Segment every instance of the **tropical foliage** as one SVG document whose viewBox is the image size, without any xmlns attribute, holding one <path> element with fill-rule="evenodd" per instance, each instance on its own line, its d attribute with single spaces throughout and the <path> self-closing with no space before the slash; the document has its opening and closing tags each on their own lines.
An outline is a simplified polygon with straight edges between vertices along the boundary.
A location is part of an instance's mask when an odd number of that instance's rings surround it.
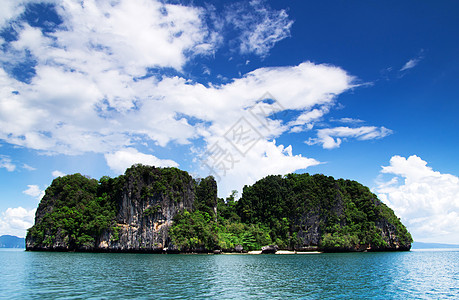
<svg viewBox="0 0 459 300">
<path fill-rule="evenodd" d="M 242 247 L 246 250 L 260 249 L 264 245 L 275 244 L 284 249 L 296 249 L 311 245 L 324 249 L 335 249 L 350 250 L 370 246 L 377 249 L 394 246 L 387 244 L 396 242 L 401 245 L 410 245 L 412 237 L 390 208 L 384 204 L 366 187 L 354 181 L 333 178 L 322 175 L 295 174 L 268 176 L 249 186 L 245 186 L 241 198 L 236 202 L 237 191 L 224 200 L 217 197 L 217 186 L 213 177 L 195 180 L 186 172 L 175 168 L 157 168 L 134 164 L 124 175 L 115 178 L 103 177 L 98 181 L 79 174 L 56 178 L 46 192 L 37 211 L 36 224 L 27 232 L 36 245 L 53 245 L 56 240 L 63 241 L 62 247 L 77 249 L 94 247 L 102 233 L 110 232 L 112 242 L 119 240 L 119 229 L 115 220 L 118 210 L 117 204 L 128 188 L 133 197 L 141 199 L 167 199 L 180 204 L 186 195 L 194 195 L 193 209 L 178 212 L 169 231 L 172 245 L 182 251 L 206 251 L 216 249 L 228 250 Z M 142 213 L 147 217 L 152 217 L 161 212 L 161 202 L 150 204 Z M 383 228 L 395 233 L 395 241 L 386 237 Z"/>
<path fill-rule="evenodd" d="M 384 204 L 366 187 L 354 181 L 333 178 L 322 175 L 296 174 L 290 174 L 285 176 L 269 176 L 259 181 L 252 186 L 244 188 L 243 195 L 237 204 L 237 211 L 243 223 L 256 224 L 270 228 L 270 236 L 280 247 L 291 248 L 301 247 L 304 242 L 298 236 L 299 231 L 306 230 L 305 225 L 317 227 L 320 234 L 318 246 L 322 248 L 336 248 L 349 249 L 363 245 L 370 245 L 376 248 L 383 248 L 389 246 L 383 236 L 382 226 L 393 228 L 400 244 L 405 245 L 412 242 L 411 236 L 392 210 Z M 319 217 L 314 221 L 308 217 L 318 215 Z"/>
<path fill-rule="evenodd" d="M 112 225 L 116 211 L 114 203 L 107 192 L 110 188 L 110 181 L 106 178 L 102 178 L 100 182 L 78 174 L 61 177 L 54 180 L 51 186 L 47 188 L 45 196 L 39 205 L 45 208 L 41 221 L 31 228 L 28 233 L 32 236 L 37 244 L 51 245 L 58 236 L 65 237 L 64 242 L 70 249 L 78 247 L 92 246 L 94 244 L 96 237 L 100 235 L 103 230 L 108 228 Z"/>
</svg>

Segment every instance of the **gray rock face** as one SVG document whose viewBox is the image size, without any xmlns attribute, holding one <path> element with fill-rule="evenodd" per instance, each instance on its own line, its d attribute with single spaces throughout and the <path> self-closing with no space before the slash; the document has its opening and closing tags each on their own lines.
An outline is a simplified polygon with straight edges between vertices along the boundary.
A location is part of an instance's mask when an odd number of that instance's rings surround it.
<svg viewBox="0 0 459 300">
<path fill-rule="evenodd" d="M 45 230 L 46 237 L 39 240 L 31 234 L 27 235 L 26 249 L 33 250 L 78 251 L 127 252 L 153 252 L 176 251 L 175 247 L 171 242 L 168 232 L 175 216 L 184 209 L 191 210 L 195 202 L 198 183 L 186 172 L 173 168 L 162 169 L 144 166 L 136 166 L 127 170 L 125 175 L 119 177 L 111 188 L 111 199 L 116 207 L 116 214 L 110 227 L 105 229 L 95 238 L 94 242 L 77 245 L 71 243 L 71 237 L 59 227 L 56 234 Z M 60 195 L 45 195 L 36 212 L 35 226 L 39 226 L 42 221 L 55 209 L 56 198 Z M 215 181 L 211 177 L 206 181 Z M 216 183 L 211 185 L 216 189 Z"/>
<path fill-rule="evenodd" d="M 299 224 L 298 237 L 304 245 L 318 245 L 320 241 L 322 234 L 318 225 L 320 221 L 320 215 L 317 213 L 309 212 L 306 214 L 299 220 Z"/>
<path fill-rule="evenodd" d="M 157 182 L 154 177 L 139 178 L 133 177 L 128 177 L 120 196 L 117 200 L 118 212 L 116 219 L 118 230 L 118 239 L 113 239 L 111 233 L 105 235 L 105 239 L 101 239 L 98 247 L 118 251 L 126 251 L 130 250 L 145 251 L 161 251 L 165 248 L 171 246 L 168 234 L 168 230 L 172 223 L 174 216 L 179 212 L 185 209 L 191 209 L 193 205 L 195 197 L 195 182 L 190 176 L 181 179 L 181 184 L 178 189 L 166 192 L 159 192 L 153 188 Z"/>
</svg>

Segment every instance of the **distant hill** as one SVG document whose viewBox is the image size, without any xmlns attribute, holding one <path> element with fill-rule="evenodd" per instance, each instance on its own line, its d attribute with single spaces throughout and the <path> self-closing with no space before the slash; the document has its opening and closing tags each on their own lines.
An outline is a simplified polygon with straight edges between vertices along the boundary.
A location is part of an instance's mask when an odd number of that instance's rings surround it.
<svg viewBox="0 0 459 300">
<path fill-rule="evenodd" d="M 1 236 L 0 237 L 0 248 L 25 248 L 25 239 L 14 236 L 8 235 L 3 235 Z"/>
<path fill-rule="evenodd" d="M 450 244 L 434 243 L 412 242 L 412 249 L 425 249 L 442 248 L 459 248 L 459 245 Z"/>
</svg>

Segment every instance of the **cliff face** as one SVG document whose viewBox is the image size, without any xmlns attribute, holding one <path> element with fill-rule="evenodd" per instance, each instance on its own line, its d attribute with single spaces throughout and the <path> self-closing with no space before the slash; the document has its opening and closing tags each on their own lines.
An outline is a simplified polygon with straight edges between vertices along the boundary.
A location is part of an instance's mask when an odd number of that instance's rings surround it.
<svg viewBox="0 0 459 300">
<path fill-rule="evenodd" d="M 153 252 L 161 252 L 167 248 L 175 251 L 168 234 L 169 228 L 175 215 L 181 211 L 192 209 L 197 196 L 196 191 L 202 182 L 214 181 L 208 178 L 198 183 L 186 172 L 173 168 L 159 168 L 137 165 L 128 169 L 124 175 L 113 179 L 106 177 L 98 181 L 77 174 L 55 179 L 48 189 L 37 210 L 36 214 L 35 225 L 29 230 L 26 241 L 26 249 L 31 250 L 84 251 Z"/>
<path fill-rule="evenodd" d="M 117 230 L 118 238 L 113 237 L 113 229 L 106 231 L 98 244 L 98 248 L 120 251 L 136 250 L 141 251 L 161 251 L 170 245 L 168 230 L 172 223 L 174 216 L 180 211 L 186 209 L 191 210 L 195 199 L 196 181 L 185 172 L 174 169 L 156 169 L 147 167 L 141 172 L 132 172 L 136 169 L 128 170 L 124 178 L 124 183 L 116 196 L 116 203 L 117 209 L 115 230 Z"/>
</svg>

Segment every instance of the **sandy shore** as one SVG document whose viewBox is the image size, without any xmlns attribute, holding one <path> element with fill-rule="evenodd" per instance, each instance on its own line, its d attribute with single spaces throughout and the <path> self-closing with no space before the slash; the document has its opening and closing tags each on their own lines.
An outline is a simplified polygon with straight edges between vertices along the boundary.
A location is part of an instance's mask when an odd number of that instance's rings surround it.
<svg viewBox="0 0 459 300">
<path fill-rule="evenodd" d="M 275 253 L 276 254 L 282 255 L 297 254 L 320 254 L 323 252 L 315 251 L 310 251 L 304 252 L 294 251 L 280 250 Z M 262 253 L 261 249 L 256 251 L 250 251 L 246 253 L 221 253 L 224 254 L 242 254 L 257 255 Z"/>
<path fill-rule="evenodd" d="M 296 254 L 296 251 L 280 250 L 279 250 L 274 254 Z"/>
<path fill-rule="evenodd" d="M 305 252 L 293 251 L 280 250 L 275 253 L 276 254 L 320 254 L 323 252 L 315 251 L 309 251 Z"/>
</svg>

